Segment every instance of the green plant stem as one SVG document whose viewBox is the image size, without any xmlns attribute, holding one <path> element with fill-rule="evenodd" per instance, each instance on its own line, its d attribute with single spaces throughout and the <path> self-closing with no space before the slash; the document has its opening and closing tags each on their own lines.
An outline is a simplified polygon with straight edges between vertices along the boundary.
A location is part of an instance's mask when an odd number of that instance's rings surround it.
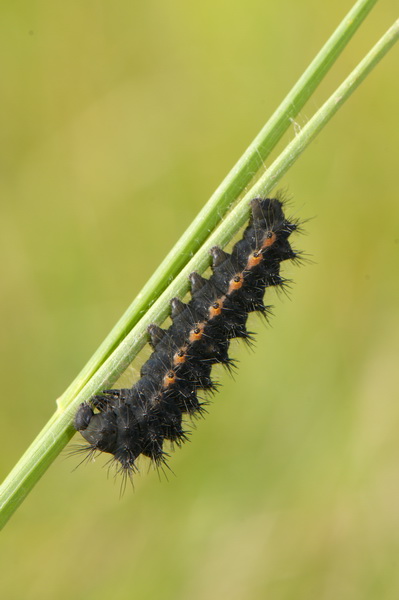
<svg viewBox="0 0 399 600">
<path fill-rule="evenodd" d="M 71 423 L 73 415 L 79 403 L 87 400 L 100 389 L 107 387 L 119 376 L 146 342 L 147 337 L 146 330 L 149 323 L 153 322 L 162 323 L 168 313 L 170 299 L 175 296 L 183 296 L 188 289 L 187 275 L 194 270 L 203 272 L 209 264 L 209 249 L 214 245 L 224 246 L 247 219 L 249 214 L 248 200 L 254 196 L 268 194 L 314 138 L 399 38 L 399 20 L 386 33 L 343 83 L 288 145 L 265 173 L 226 218 L 148 311 L 81 391 L 67 406 L 63 403 L 6 479 L 1 490 L 0 527 L 6 522 L 74 433 Z"/>
<path fill-rule="evenodd" d="M 175 276 L 187 263 L 190 257 L 198 250 L 215 227 L 243 191 L 264 167 L 264 162 L 283 135 L 292 124 L 292 120 L 303 107 L 375 4 L 378 0 L 358 0 L 345 17 L 271 117 L 177 243 L 169 253 L 83 369 L 64 394 L 62 400 L 66 405 L 87 382 L 139 320 L 148 308 L 161 294 Z"/>
</svg>

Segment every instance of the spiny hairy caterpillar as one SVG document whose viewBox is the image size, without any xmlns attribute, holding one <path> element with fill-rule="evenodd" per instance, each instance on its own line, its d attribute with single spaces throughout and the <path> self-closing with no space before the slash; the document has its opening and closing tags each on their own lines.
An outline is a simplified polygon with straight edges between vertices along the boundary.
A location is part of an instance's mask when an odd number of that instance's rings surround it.
<svg viewBox="0 0 399 600">
<path fill-rule="evenodd" d="M 298 256 L 289 243 L 289 235 L 298 228 L 298 222 L 285 219 L 282 200 L 275 198 L 256 198 L 251 201 L 252 216 L 241 238 L 234 246 L 230 254 L 216 246 L 211 249 L 213 274 L 207 280 L 194 271 L 190 276 L 192 298 L 187 304 L 175 297 L 171 302 L 171 326 L 166 331 L 154 324 L 148 328 L 153 353 L 141 369 L 141 377 L 131 388 L 106 390 L 80 405 L 74 420 L 75 427 L 89 443 L 80 450 L 94 454 L 99 451 L 112 454 L 118 470 L 126 477 L 137 469 L 136 460 L 141 454 L 150 458 L 158 466 L 164 465 L 167 457 L 164 447 L 165 440 L 179 445 L 188 438 L 182 422 L 185 413 L 191 416 L 202 415 L 205 403 L 198 397 L 199 392 L 213 392 L 217 388 L 211 377 L 212 365 L 221 364 L 231 369 L 235 362 L 228 355 L 230 340 L 239 337 L 250 344 L 253 335 L 246 329 L 248 314 L 256 311 L 266 316 L 269 312 L 263 301 L 266 288 L 283 286 L 285 281 L 280 275 L 280 263 L 286 260 L 295 260 Z"/>
</svg>

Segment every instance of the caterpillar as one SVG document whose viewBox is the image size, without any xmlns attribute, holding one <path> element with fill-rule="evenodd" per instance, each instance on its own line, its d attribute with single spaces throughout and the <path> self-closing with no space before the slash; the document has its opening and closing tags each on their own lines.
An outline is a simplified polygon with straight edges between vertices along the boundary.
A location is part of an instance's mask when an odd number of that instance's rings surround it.
<svg viewBox="0 0 399 600">
<path fill-rule="evenodd" d="M 137 460 L 140 455 L 148 456 L 157 467 L 165 465 L 168 455 L 163 447 L 166 440 L 178 446 L 188 438 L 182 422 L 185 415 L 196 416 L 203 415 L 205 402 L 199 398 L 199 392 L 212 393 L 217 387 L 211 376 L 212 365 L 221 364 L 231 370 L 235 364 L 228 354 L 231 339 L 240 338 L 251 344 L 254 335 L 246 329 L 248 314 L 255 311 L 267 317 L 269 309 L 262 301 L 267 287 L 282 287 L 286 281 L 280 276 L 280 263 L 287 260 L 296 260 L 298 256 L 289 243 L 289 235 L 299 227 L 298 221 L 287 220 L 283 211 L 283 202 L 278 198 L 256 198 L 251 201 L 251 217 L 242 237 L 234 246 L 230 254 L 216 246 L 211 249 L 212 274 L 208 280 L 194 271 L 189 277 L 191 286 L 191 299 L 187 304 L 176 298 L 171 299 L 171 314 L 172 324 L 167 331 L 154 324 L 148 327 L 149 339 L 153 352 L 141 369 L 140 378 L 131 388 L 106 390 L 80 405 L 74 419 L 74 426 L 88 443 L 81 450 L 88 450 L 90 455 L 100 452 L 111 454 L 117 468 L 125 478 L 137 470 Z"/>
</svg>

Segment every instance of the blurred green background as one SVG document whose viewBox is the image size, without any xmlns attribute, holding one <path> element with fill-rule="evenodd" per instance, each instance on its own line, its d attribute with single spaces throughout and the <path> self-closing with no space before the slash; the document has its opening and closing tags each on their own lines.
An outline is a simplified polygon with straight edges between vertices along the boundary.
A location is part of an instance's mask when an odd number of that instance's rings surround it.
<svg viewBox="0 0 399 600">
<path fill-rule="evenodd" d="M 79 460 L 61 455 L 7 525 L 1 539 L 1 596 L 8 599 L 174 599 L 397 599 L 399 595 L 399 385 L 398 362 L 399 302 L 398 105 L 398 53 L 394 48 L 280 183 L 293 199 L 291 211 L 301 218 L 312 217 L 295 245 L 313 257 L 314 265 L 285 267 L 285 275 L 296 281 L 289 299 L 268 295 L 276 314 L 268 328 L 254 317 L 250 327 L 259 331 L 254 354 L 236 342 L 231 351 L 241 364 L 234 382 L 223 371 L 216 374 L 224 384 L 204 421 L 199 422 L 191 443 L 174 453 L 169 463 L 175 474 L 163 482 L 144 466 L 132 492 L 119 499 L 119 482 L 108 477 L 101 460 L 72 472 Z M 4 477 L 54 411 L 55 401 L 73 379 L 351 6 L 350 0 L 322 4 L 317 0 L 187 2 L 13 1 L 2 0 L 0 12 L 1 98 L 0 124 L 1 212 L 1 470 Z M 320 89 L 296 119 L 301 127 L 396 17 L 395 2 L 380 1 Z"/>
</svg>

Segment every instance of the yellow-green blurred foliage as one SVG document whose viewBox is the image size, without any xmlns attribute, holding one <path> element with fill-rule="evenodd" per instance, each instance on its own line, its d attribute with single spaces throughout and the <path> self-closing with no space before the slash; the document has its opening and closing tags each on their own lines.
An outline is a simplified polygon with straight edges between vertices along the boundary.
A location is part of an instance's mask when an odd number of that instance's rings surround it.
<svg viewBox="0 0 399 600">
<path fill-rule="evenodd" d="M 398 335 L 399 331 L 398 56 L 394 48 L 279 185 L 293 198 L 292 211 L 300 218 L 312 217 L 296 245 L 314 258 L 314 265 L 285 267 L 285 275 L 295 280 L 290 300 L 269 294 L 276 313 L 269 328 L 254 318 L 250 326 L 259 332 L 254 354 L 236 342 L 231 352 L 241 363 L 234 382 L 221 371 L 222 389 L 185 447 L 174 453 L 169 463 L 175 474 L 166 482 L 145 469 L 120 501 L 119 482 L 108 476 L 101 460 L 72 472 L 79 460 L 60 456 L 14 516 L 2 534 L 1 595 L 8 600 L 88 599 L 236 600 L 285 599 L 359 600 L 399 598 L 399 460 Z M 2 0 L 0 12 L 1 308 L 1 468 L 5 476 L 55 409 L 55 400 L 73 379 L 347 11 L 351 0 L 323 3 L 318 0 L 219 2 L 73 0 L 68 2 Z M 301 127 L 396 17 L 394 2 L 381 1 L 320 89 L 296 120 Z"/>
</svg>

